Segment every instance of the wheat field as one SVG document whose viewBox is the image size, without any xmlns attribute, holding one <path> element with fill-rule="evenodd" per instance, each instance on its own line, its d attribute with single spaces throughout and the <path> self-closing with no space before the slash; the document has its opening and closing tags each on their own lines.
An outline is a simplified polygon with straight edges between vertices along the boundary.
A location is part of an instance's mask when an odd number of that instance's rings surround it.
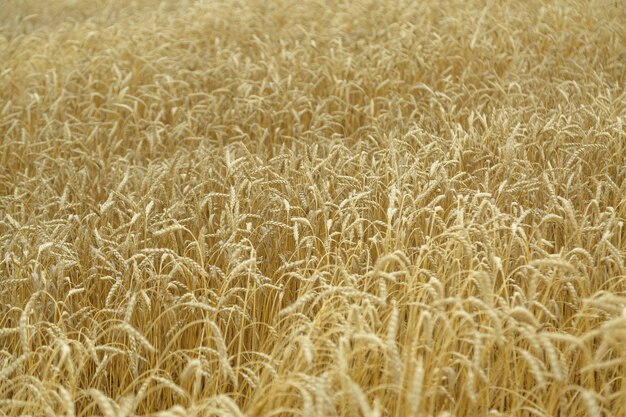
<svg viewBox="0 0 626 417">
<path fill-rule="evenodd" d="M 234 416 L 405 416 L 409 417 L 536 416 L 626 417 L 626 3 L 622 0 L 532 0 L 517 2 L 494 0 L 285 0 L 127 1 L 3 0 L 0 13 L 0 416 Z"/>
</svg>

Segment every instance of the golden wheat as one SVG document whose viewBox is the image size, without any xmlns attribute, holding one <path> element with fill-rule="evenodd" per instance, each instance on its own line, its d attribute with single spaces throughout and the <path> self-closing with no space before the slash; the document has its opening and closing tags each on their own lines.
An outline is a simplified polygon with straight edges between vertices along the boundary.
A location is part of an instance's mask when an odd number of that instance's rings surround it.
<svg viewBox="0 0 626 417">
<path fill-rule="evenodd" d="M 435 1 L 123 0 L 5 0 L 0 8 L 0 416 L 373 416 L 625 416 L 626 410 L 626 5 L 623 0 Z"/>
</svg>

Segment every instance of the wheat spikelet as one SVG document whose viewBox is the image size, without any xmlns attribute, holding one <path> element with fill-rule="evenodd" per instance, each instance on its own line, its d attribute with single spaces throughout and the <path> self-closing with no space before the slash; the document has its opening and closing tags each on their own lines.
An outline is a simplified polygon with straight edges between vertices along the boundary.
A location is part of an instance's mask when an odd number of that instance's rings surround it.
<svg viewBox="0 0 626 417">
<path fill-rule="evenodd" d="M 370 406 L 367 398 L 360 387 L 352 380 L 349 379 L 346 381 L 349 388 L 351 394 L 358 405 L 361 412 L 363 416 L 369 417 L 373 417 L 380 416 L 380 411 L 376 405 L 375 405 L 373 410 Z"/>
<path fill-rule="evenodd" d="M 511 317 L 513 317 L 517 322 L 528 324 L 535 328 L 540 328 L 539 323 L 531 311 L 524 307 L 519 306 L 511 309 L 509 313 Z"/>
<path fill-rule="evenodd" d="M 255 373 L 249 369 L 247 368 L 239 368 L 237 374 L 239 375 L 254 389 L 258 388 L 259 384 L 259 379 Z"/>
<path fill-rule="evenodd" d="M 20 333 L 20 329 L 18 328 L 2 328 L 4 329 L 0 329 L 0 337 L 6 337 L 13 334 Z"/>
<path fill-rule="evenodd" d="M 111 287 L 105 299 L 104 304 L 106 307 L 110 307 L 113 300 L 115 296 L 117 290 L 122 286 L 122 282 L 118 280 Z"/>
<path fill-rule="evenodd" d="M 531 326 L 523 325 L 517 328 L 517 329 L 524 339 L 533 349 L 536 355 L 542 354 L 543 350 L 542 344 L 540 342 L 540 338 Z"/>
<path fill-rule="evenodd" d="M 419 357 L 416 362 L 414 372 L 413 378 L 411 382 L 410 393 L 407 399 L 408 403 L 410 406 L 408 415 L 413 417 L 414 416 L 419 416 L 419 412 L 422 400 L 423 383 L 424 379 L 424 373 L 423 358 Z"/>
<path fill-rule="evenodd" d="M 131 343 L 134 343 L 134 340 L 138 340 L 144 348 L 150 352 L 155 352 L 155 349 L 149 341 L 137 330 L 128 323 L 125 322 L 120 324 L 116 327 L 122 330 L 128 334 L 131 338 Z"/>
<path fill-rule="evenodd" d="M 210 321 L 208 323 L 213 332 L 212 336 L 217 344 L 217 350 L 219 355 L 220 367 L 222 372 L 231 379 L 231 382 L 235 385 L 237 385 L 237 381 L 232 367 L 228 355 L 226 345 L 223 339 L 222 334 L 220 330 L 214 322 Z"/>
<path fill-rule="evenodd" d="M 160 237 L 175 232 L 183 230 L 187 230 L 186 229 L 183 225 L 177 224 L 173 224 L 173 225 L 162 228 L 153 232 L 154 236 Z"/>
<path fill-rule="evenodd" d="M 544 373 L 541 366 L 541 362 L 537 359 L 531 354 L 527 351 L 523 349 L 519 349 L 519 352 L 525 360 L 528 365 L 533 376 L 538 386 L 543 387 L 546 385 L 546 381 L 544 377 Z"/>
<path fill-rule="evenodd" d="M 588 412 L 590 417 L 599 417 L 603 415 L 603 414 L 597 401 L 594 393 L 588 390 L 584 389 L 580 391 L 580 392 L 585 406 Z"/>
<path fill-rule="evenodd" d="M 393 379 L 397 381 L 401 380 L 402 376 L 402 361 L 398 349 L 396 340 L 399 324 L 399 311 L 395 304 L 392 308 L 390 317 L 387 326 L 386 344 L 389 357 L 389 364 L 392 374 Z"/>
<path fill-rule="evenodd" d="M 126 309 L 124 316 L 124 322 L 126 323 L 130 323 L 131 321 L 132 315 L 133 315 L 137 299 L 137 297 L 135 293 L 133 293 L 130 297 L 130 298 L 127 304 Z"/>
<path fill-rule="evenodd" d="M 112 401 L 107 397 L 103 393 L 97 389 L 92 388 L 88 390 L 88 392 L 92 398 L 96 401 L 100 409 L 105 417 L 116 417 L 117 413 Z"/>
<path fill-rule="evenodd" d="M 29 316 L 34 309 L 34 305 L 36 301 L 40 294 L 40 292 L 34 292 L 31 296 L 25 306 L 20 316 L 18 328 L 19 330 L 21 345 L 24 354 L 30 352 L 29 339 L 29 335 L 28 330 L 30 326 L 29 323 Z"/>
<path fill-rule="evenodd" d="M 165 387 L 169 389 L 176 394 L 182 398 L 187 398 L 188 395 L 186 391 L 176 384 L 171 380 L 165 377 L 155 375 L 150 378 L 159 384 L 160 387 Z"/>
<path fill-rule="evenodd" d="M 189 411 L 180 405 L 176 405 L 165 411 L 159 411 L 159 412 L 155 414 L 155 416 L 160 417 L 183 417 L 188 416 Z"/>
<path fill-rule="evenodd" d="M 100 362 L 98 355 L 95 348 L 95 344 L 94 342 L 89 336 L 85 335 L 84 338 L 85 341 L 84 344 L 87 349 L 87 351 L 92 360 L 97 364 L 101 363 Z"/>
<path fill-rule="evenodd" d="M 72 417 L 76 415 L 75 405 L 74 400 L 71 394 L 63 387 L 59 387 L 58 390 L 61 398 L 65 413 L 65 416 Z"/>
<path fill-rule="evenodd" d="M 239 407 L 235 401 L 229 397 L 225 395 L 219 395 L 214 398 L 210 401 L 216 403 L 219 407 L 225 411 L 230 415 L 234 417 L 244 417 L 244 415 Z"/>
<path fill-rule="evenodd" d="M 542 345 L 547 355 L 551 370 L 555 380 L 560 382 L 565 379 L 565 371 L 563 368 L 561 359 L 553 345 L 547 337 L 540 335 L 539 338 Z"/>
<path fill-rule="evenodd" d="M 25 362 L 29 359 L 32 353 L 28 352 L 23 354 L 16 358 L 7 366 L 3 367 L 2 371 L 0 371 L 0 378 L 3 379 L 7 378 L 21 366 Z"/>
<path fill-rule="evenodd" d="M 476 388 L 476 375 L 472 366 L 469 366 L 467 370 L 467 374 L 465 388 L 469 401 L 473 404 L 477 403 L 478 400 Z"/>
</svg>

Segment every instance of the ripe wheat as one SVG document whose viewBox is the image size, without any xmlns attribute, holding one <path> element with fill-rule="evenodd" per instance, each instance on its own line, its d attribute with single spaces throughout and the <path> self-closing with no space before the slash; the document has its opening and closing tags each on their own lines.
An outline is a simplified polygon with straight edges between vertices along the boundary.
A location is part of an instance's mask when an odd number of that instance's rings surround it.
<svg viewBox="0 0 626 417">
<path fill-rule="evenodd" d="M 484 1 L 258 0 L 107 0 L 4 0 L 0 9 L 0 416 L 407 416 L 625 416 L 626 410 L 626 5 L 623 0 Z"/>
</svg>

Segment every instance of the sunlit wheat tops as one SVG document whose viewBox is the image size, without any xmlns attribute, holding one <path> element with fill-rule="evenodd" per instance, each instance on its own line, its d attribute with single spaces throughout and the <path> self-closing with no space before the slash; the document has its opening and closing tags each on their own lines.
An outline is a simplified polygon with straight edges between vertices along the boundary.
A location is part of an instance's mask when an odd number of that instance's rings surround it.
<svg viewBox="0 0 626 417">
<path fill-rule="evenodd" d="M 626 5 L 623 0 L 483 1 L 258 0 L 242 1 L 68 1 L 4 0 L 0 12 L 0 416 L 320 416 L 440 417 L 509 416 L 626 416 Z"/>
</svg>

